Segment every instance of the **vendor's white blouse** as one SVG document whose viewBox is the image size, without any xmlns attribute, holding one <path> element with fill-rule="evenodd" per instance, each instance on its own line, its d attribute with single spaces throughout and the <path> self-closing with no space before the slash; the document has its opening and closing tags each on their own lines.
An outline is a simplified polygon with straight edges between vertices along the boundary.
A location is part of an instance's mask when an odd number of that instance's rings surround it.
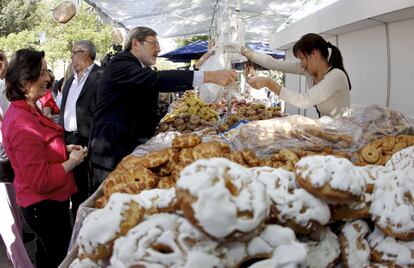
<svg viewBox="0 0 414 268">
<path fill-rule="evenodd" d="M 304 70 L 298 61 L 287 61 L 277 60 L 268 55 L 259 53 L 255 53 L 252 61 L 264 67 L 272 70 L 276 70 L 289 73 L 305 75 L 306 79 L 306 85 L 305 83 L 306 93 L 299 93 L 285 87 L 282 87 L 279 97 L 289 103 L 303 109 L 316 105 L 318 108 L 322 116 L 326 115 L 335 118 L 349 115 L 351 111 L 349 86 L 346 75 L 342 70 L 336 68 L 327 73 L 323 79 L 316 85 L 314 85 L 314 77 Z"/>
</svg>

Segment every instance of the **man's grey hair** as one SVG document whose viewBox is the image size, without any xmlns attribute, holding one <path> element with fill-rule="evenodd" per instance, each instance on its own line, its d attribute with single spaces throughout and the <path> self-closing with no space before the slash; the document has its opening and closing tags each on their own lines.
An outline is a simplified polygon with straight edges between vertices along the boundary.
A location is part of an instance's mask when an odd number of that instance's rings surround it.
<svg viewBox="0 0 414 268">
<path fill-rule="evenodd" d="M 130 51 L 132 47 L 132 41 L 135 39 L 139 41 L 140 42 L 144 41 L 146 37 L 151 36 L 157 36 L 157 33 L 153 30 L 152 29 L 147 27 L 139 26 L 140 27 L 136 27 L 130 30 L 129 37 L 124 50 L 126 51 Z"/>
<path fill-rule="evenodd" d="M 95 60 L 96 56 L 96 47 L 93 42 L 92 42 L 89 40 L 80 40 L 75 43 L 74 46 L 79 46 L 86 49 L 88 52 L 92 60 Z"/>
</svg>

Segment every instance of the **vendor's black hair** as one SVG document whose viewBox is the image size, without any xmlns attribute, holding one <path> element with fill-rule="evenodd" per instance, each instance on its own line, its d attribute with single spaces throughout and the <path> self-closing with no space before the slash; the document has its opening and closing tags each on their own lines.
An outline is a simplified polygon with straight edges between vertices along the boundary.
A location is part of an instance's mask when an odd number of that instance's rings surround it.
<svg viewBox="0 0 414 268">
<path fill-rule="evenodd" d="M 302 52 L 303 54 L 310 55 L 313 49 L 316 49 L 320 51 L 322 56 L 326 59 L 329 65 L 333 68 L 337 68 L 341 70 L 346 74 L 350 90 L 351 89 L 351 85 L 349 77 L 344 67 L 343 63 L 343 59 L 340 50 L 329 42 L 325 41 L 320 35 L 313 33 L 308 33 L 300 38 L 295 44 L 293 48 L 293 53 L 295 57 L 298 57 L 298 52 Z M 329 53 L 328 48 L 332 49 L 331 50 L 331 54 L 328 60 Z"/>
</svg>

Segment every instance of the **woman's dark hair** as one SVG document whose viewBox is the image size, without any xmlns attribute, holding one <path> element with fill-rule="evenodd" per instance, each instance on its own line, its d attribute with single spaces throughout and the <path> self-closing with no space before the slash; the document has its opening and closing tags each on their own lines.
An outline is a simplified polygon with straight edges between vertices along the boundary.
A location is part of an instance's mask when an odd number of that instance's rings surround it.
<svg viewBox="0 0 414 268">
<path fill-rule="evenodd" d="M 337 68 L 341 70 L 346 74 L 350 90 L 351 89 L 351 85 L 349 77 L 343 65 L 343 61 L 342 56 L 340 50 L 329 42 L 327 42 L 319 35 L 314 33 L 310 33 L 301 37 L 295 44 L 293 48 L 294 57 L 298 57 L 298 53 L 301 52 L 308 55 L 311 54 L 312 50 L 315 49 L 319 50 L 321 54 L 327 61 L 329 65 L 333 68 Z M 328 48 L 331 48 L 331 54 L 328 60 L 329 53 Z"/>
<path fill-rule="evenodd" d="M 24 85 L 28 82 L 34 82 L 40 77 L 42 64 L 42 60 L 45 55 L 44 51 L 36 51 L 32 49 L 21 49 L 16 52 L 13 57 L 8 67 L 5 79 L 6 85 L 6 96 L 9 101 L 26 99 L 26 91 Z"/>
</svg>

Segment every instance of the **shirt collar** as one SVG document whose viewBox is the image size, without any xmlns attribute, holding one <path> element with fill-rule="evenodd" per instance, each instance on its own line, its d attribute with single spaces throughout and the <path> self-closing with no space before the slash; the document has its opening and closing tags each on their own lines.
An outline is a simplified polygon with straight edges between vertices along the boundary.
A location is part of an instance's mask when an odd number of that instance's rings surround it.
<svg viewBox="0 0 414 268">
<path fill-rule="evenodd" d="M 145 66 L 142 62 L 138 60 L 140 63 L 142 67 L 142 68 L 146 69 L 150 67 Z"/>
<path fill-rule="evenodd" d="M 84 74 L 82 78 L 83 79 L 88 76 L 95 64 L 96 63 L 93 63 L 85 69 Z M 77 81 L 78 79 L 78 75 L 75 71 L 74 73 L 74 76 Z"/>
</svg>

